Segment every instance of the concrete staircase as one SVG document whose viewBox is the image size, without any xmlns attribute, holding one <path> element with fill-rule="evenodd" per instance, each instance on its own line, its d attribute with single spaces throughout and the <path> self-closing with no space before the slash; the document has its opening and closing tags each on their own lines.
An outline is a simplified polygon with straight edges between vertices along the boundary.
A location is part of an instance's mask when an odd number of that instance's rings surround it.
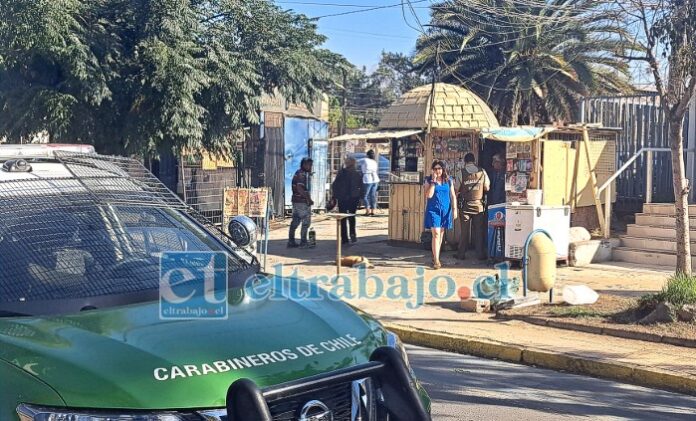
<svg viewBox="0 0 696 421">
<path fill-rule="evenodd" d="M 636 223 L 627 225 L 627 234 L 620 237 L 621 245 L 613 250 L 613 260 L 634 263 L 645 266 L 657 266 L 676 267 L 676 249 L 674 219 L 675 212 L 673 204 L 644 204 L 642 213 L 636 214 Z M 690 226 L 692 255 L 696 257 L 696 205 L 691 205 L 689 209 L 690 217 Z M 693 265 L 696 270 L 696 258 Z"/>
</svg>

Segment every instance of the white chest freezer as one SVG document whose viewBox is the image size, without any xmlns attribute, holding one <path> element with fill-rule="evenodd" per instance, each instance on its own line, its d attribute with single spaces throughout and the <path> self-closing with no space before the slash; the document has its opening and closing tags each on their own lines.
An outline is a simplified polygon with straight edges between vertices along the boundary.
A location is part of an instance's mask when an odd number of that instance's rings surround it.
<svg viewBox="0 0 696 421">
<path fill-rule="evenodd" d="M 506 208 L 505 247 L 505 257 L 511 259 L 522 259 L 524 252 L 525 243 L 529 234 L 538 229 L 543 229 L 550 235 L 556 247 L 557 259 L 568 259 L 570 219 L 570 206 L 562 206 L 512 205 L 508 204 Z"/>
</svg>

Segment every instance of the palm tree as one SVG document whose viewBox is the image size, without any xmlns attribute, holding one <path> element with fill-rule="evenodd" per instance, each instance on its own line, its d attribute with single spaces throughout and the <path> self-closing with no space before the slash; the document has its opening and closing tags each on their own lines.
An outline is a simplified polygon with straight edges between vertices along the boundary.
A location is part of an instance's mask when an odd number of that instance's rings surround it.
<svg viewBox="0 0 696 421">
<path fill-rule="evenodd" d="M 417 42 L 416 64 L 422 69 L 438 68 L 441 81 L 467 86 L 487 101 L 503 124 L 533 124 L 544 122 L 577 120 L 580 98 L 588 95 L 626 92 L 632 90 L 628 80 L 629 65 L 620 56 L 634 47 L 627 39 L 624 29 L 616 24 L 605 2 L 594 0 L 447 0 L 431 6 L 432 16 L 428 31 Z"/>
</svg>

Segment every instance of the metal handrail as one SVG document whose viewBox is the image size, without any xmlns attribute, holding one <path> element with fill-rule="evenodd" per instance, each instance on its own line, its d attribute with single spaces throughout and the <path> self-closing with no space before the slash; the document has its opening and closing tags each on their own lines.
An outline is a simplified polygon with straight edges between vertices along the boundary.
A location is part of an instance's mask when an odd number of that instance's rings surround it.
<svg viewBox="0 0 696 421">
<path fill-rule="evenodd" d="M 671 148 L 652 148 L 642 148 L 637 152 L 603 184 L 599 187 L 597 193 L 598 198 L 601 192 L 605 189 L 622 173 L 643 153 L 662 152 L 671 152 Z M 647 166 L 652 167 L 651 162 L 649 162 Z"/>
<path fill-rule="evenodd" d="M 655 148 L 649 147 L 647 148 L 642 148 L 637 152 L 606 181 L 597 189 L 596 198 L 599 199 L 603 190 L 605 194 L 604 229 L 603 235 L 607 240 L 610 236 L 611 214 L 611 183 L 633 163 L 643 153 L 647 153 L 646 184 L 646 188 L 645 203 L 652 203 L 653 169 L 653 153 L 658 152 L 671 152 L 671 148 Z M 693 148 L 683 150 L 685 152 L 694 152 Z"/>
</svg>

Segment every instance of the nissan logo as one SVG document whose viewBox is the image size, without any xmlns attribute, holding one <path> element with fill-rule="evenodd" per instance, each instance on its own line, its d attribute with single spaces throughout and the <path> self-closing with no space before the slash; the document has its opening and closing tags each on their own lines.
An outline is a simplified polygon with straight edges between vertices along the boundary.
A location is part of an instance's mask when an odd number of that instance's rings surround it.
<svg viewBox="0 0 696 421">
<path fill-rule="evenodd" d="M 300 416 L 299 421 L 333 421 L 333 414 L 331 410 L 322 402 L 317 400 L 311 400 L 305 404 L 302 408 L 300 412 Z"/>
</svg>

